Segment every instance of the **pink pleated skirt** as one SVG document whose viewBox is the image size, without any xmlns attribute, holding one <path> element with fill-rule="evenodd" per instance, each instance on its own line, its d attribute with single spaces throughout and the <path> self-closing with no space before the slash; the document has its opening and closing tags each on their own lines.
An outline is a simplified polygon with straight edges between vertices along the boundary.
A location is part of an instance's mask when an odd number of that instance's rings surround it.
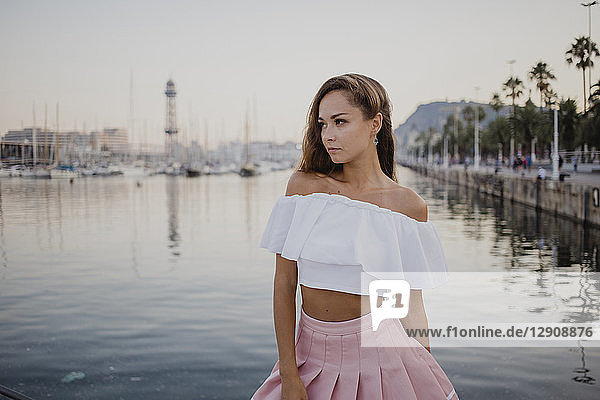
<svg viewBox="0 0 600 400">
<path fill-rule="evenodd" d="M 399 319 L 389 319 L 382 321 L 377 330 L 372 332 L 370 313 L 351 320 L 336 322 L 323 321 L 308 316 L 302 308 L 295 340 L 297 365 L 300 377 L 306 388 L 309 400 L 328 400 L 332 399 L 347 400 L 458 400 L 458 396 L 445 373 L 430 353 L 415 339 L 407 335 Z M 251 400 L 281 400 L 281 379 L 279 373 L 279 361 L 277 361 L 268 377 L 253 395 Z M 371 342 L 368 347 L 360 344 Z M 380 342 L 383 346 L 372 346 Z"/>
</svg>

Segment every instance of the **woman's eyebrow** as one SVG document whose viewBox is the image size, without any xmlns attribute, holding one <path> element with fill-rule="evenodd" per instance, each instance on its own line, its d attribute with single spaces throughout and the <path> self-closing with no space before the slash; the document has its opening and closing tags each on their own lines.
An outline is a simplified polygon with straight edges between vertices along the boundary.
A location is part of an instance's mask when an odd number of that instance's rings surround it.
<svg viewBox="0 0 600 400">
<path fill-rule="evenodd" d="M 344 115 L 350 115 L 347 113 L 343 112 L 341 113 L 335 114 L 330 117 L 330 119 L 333 119 L 339 116 Z M 318 120 L 322 120 L 324 119 L 320 116 L 319 116 Z"/>
</svg>

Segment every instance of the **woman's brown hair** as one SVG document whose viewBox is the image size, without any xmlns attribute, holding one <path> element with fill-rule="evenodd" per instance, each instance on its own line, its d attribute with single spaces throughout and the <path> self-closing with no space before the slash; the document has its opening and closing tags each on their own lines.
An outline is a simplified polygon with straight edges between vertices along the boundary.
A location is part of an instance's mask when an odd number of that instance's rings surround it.
<svg viewBox="0 0 600 400">
<path fill-rule="evenodd" d="M 378 138 L 377 151 L 378 158 L 382 171 L 389 177 L 396 182 L 394 155 L 394 138 L 391 120 L 391 105 L 385 89 L 375 80 L 363 75 L 351 73 L 330 78 L 320 87 L 311 104 L 307 117 L 307 123 L 303 140 L 301 159 L 297 165 L 296 170 L 304 172 L 317 172 L 329 175 L 333 172 L 338 172 L 342 170 L 344 164 L 337 164 L 332 161 L 321 139 L 321 130 L 318 122 L 320 102 L 325 95 L 333 91 L 340 91 L 344 93 L 351 104 L 361 109 L 364 119 L 374 118 L 378 111 L 383 116 L 381 128 L 376 136 Z"/>
</svg>

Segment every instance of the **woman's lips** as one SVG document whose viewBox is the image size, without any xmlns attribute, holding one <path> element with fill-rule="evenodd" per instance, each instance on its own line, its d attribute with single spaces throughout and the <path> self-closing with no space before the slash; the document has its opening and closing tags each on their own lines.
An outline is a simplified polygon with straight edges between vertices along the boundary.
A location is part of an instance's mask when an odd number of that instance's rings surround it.
<svg viewBox="0 0 600 400">
<path fill-rule="evenodd" d="M 332 153 L 336 152 L 341 151 L 341 148 L 328 148 L 328 152 Z"/>
</svg>

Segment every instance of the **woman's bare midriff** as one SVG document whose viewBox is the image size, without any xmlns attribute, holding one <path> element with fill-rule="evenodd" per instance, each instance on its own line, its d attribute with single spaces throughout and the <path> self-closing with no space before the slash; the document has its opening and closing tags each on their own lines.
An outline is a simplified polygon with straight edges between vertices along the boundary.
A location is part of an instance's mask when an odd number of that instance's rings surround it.
<svg viewBox="0 0 600 400">
<path fill-rule="evenodd" d="M 369 296 L 315 288 L 300 285 L 302 296 L 302 306 L 306 314 L 316 319 L 332 322 L 344 321 L 357 318 L 370 312 Z M 397 202 L 406 206 L 410 205 L 410 201 L 406 200 L 403 195 L 409 191 L 390 179 L 380 187 L 355 193 L 339 178 L 339 174 L 326 175 L 314 173 L 321 180 L 314 191 L 338 194 L 357 200 L 374 204 L 384 208 L 390 208 L 387 204 L 394 204 L 392 197 Z M 401 208 L 394 211 L 402 212 Z"/>
<path fill-rule="evenodd" d="M 342 292 L 324 289 L 318 289 L 300 285 L 302 297 L 302 307 L 307 315 L 316 319 L 324 321 L 333 322 L 345 321 L 359 317 L 370 312 L 369 296 Z"/>
</svg>

